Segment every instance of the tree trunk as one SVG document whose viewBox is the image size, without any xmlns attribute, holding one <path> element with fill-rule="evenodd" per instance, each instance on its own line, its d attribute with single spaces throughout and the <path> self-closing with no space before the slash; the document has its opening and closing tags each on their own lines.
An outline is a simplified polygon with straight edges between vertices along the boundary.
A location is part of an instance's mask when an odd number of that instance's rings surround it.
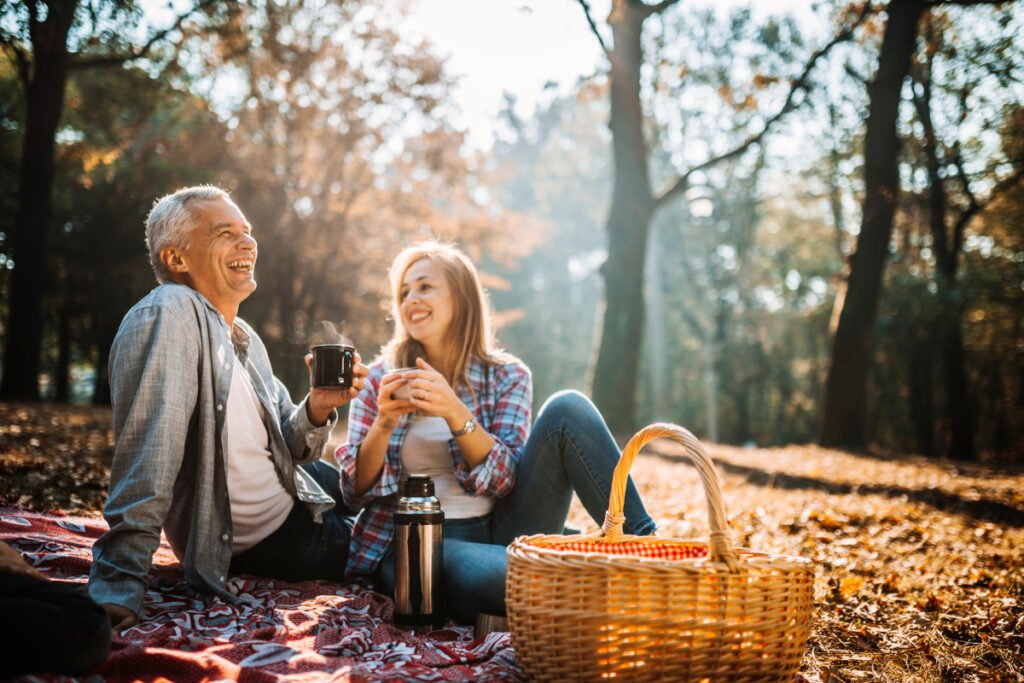
<svg viewBox="0 0 1024 683">
<path fill-rule="evenodd" d="M 867 443 L 867 393 L 873 333 L 899 189 L 898 163 L 899 141 L 896 129 L 902 86 L 907 75 L 917 40 L 919 20 L 925 8 L 925 0 L 891 0 L 887 9 L 888 19 L 880 53 L 878 69 L 869 88 L 869 108 L 865 141 L 865 194 L 861 227 L 855 253 L 851 256 L 847 291 L 833 345 L 832 358 L 826 385 L 821 445 L 834 447 L 863 448 Z"/>
<path fill-rule="evenodd" d="M 705 380 L 705 398 L 707 413 L 707 439 L 714 444 L 720 442 L 720 436 L 718 409 L 719 363 L 718 359 L 722 352 L 716 345 L 712 319 L 704 326 L 704 330 Z"/>
<path fill-rule="evenodd" d="M 930 457 L 936 454 L 934 434 L 935 416 L 933 404 L 933 356 L 929 344 L 922 344 L 919 348 L 911 349 L 907 363 L 909 374 L 909 404 L 914 440 L 913 449 L 918 453 Z"/>
<path fill-rule="evenodd" d="M 74 16 L 77 0 L 49 3 L 46 19 L 31 26 L 33 62 L 26 95 L 25 131 L 19 176 L 18 208 L 16 212 L 12 252 L 15 266 L 10 285 L 10 305 L 5 334 L 6 341 L 0 397 L 39 400 L 38 380 L 43 326 L 42 297 L 49 281 L 47 244 L 52 211 L 52 189 L 54 178 L 55 135 L 61 116 L 68 70 L 67 36 Z"/>
<path fill-rule="evenodd" d="M 66 298 L 68 293 L 64 292 L 65 299 L 58 310 L 58 354 L 56 368 L 54 372 L 54 377 L 56 389 L 54 397 L 55 401 L 61 403 L 68 403 L 70 398 L 71 349 L 72 345 L 71 332 L 71 317 L 70 308 Z"/>
<path fill-rule="evenodd" d="M 111 320 L 108 315 L 98 316 L 94 314 L 94 330 L 93 339 L 96 346 L 96 354 L 95 373 L 93 385 L 92 404 L 97 405 L 110 405 L 111 399 L 109 376 L 109 356 L 112 345 L 120 325 L 120 319 L 115 317 Z"/>
<path fill-rule="evenodd" d="M 943 328 L 941 336 L 941 349 L 946 396 L 946 407 L 950 431 L 949 456 L 958 459 L 973 460 L 976 456 L 974 444 L 973 406 L 970 394 L 966 369 L 966 356 L 962 328 L 962 307 L 958 304 L 955 289 L 947 294 L 948 300 L 944 302 Z"/>
<path fill-rule="evenodd" d="M 939 157 L 937 138 L 931 114 L 931 63 L 926 61 L 921 67 L 919 79 L 921 90 L 914 98 L 919 120 L 924 132 L 924 146 L 929 187 L 928 203 L 929 213 L 929 225 L 936 262 L 935 276 L 939 294 L 940 314 L 935 320 L 935 338 L 939 340 L 945 392 L 945 408 L 950 432 L 948 456 L 970 460 L 975 458 L 972 408 L 968 383 L 962 329 L 963 312 L 957 278 L 960 244 L 957 234 L 963 226 L 955 225 L 953 237 L 949 236 L 947 195 L 944 178 L 940 171 L 941 161 Z M 927 38 L 931 37 L 929 24 Z"/>
<path fill-rule="evenodd" d="M 840 184 L 841 172 L 841 156 L 839 148 L 837 125 L 838 117 L 835 106 L 830 103 L 828 109 L 830 129 L 832 134 L 830 138 L 828 183 L 830 208 L 835 232 L 835 240 L 837 253 L 841 259 L 844 255 L 844 248 L 845 222 L 842 204 L 843 200 L 842 191 Z"/>
<path fill-rule="evenodd" d="M 111 396 L 109 378 L 108 354 L 101 351 L 97 355 L 97 360 L 95 368 L 95 373 L 93 381 L 93 391 L 91 401 L 92 405 L 109 406 L 111 403 Z"/>
<path fill-rule="evenodd" d="M 650 185 L 647 163 L 648 152 L 643 131 L 643 113 L 640 98 L 640 71 L 643 59 L 641 44 L 642 24 L 649 12 L 633 3 L 620 3 L 611 21 L 615 45 L 610 55 L 611 118 L 610 125 L 613 140 L 614 182 L 610 209 L 606 227 L 608 235 L 608 257 L 601 269 L 605 282 L 605 307 L 601 341 L 592 384 L 594 401 L 606 418 L 613 432 L 624 433 L 633 430 L 636 386 L 644 321 L 643 272 L 650 223 L 655 206 Z"/>
<path fill-rule="evenodd" d="M 648 296 L 651 314 L 649 321 L 647 347 L 650 390 L 648 396 L 652 408 L 647 413 L 656 421 L 665 421 L 669 417 L 666 402 L 666 378 L 667 372 L 664 315 L 664 307 L 662 291 L 663 284 L 659 260 L 660 228 L 655 224 L 652 228 L 650 238 L 652 248 L 647 252 Z"/>
</svg>

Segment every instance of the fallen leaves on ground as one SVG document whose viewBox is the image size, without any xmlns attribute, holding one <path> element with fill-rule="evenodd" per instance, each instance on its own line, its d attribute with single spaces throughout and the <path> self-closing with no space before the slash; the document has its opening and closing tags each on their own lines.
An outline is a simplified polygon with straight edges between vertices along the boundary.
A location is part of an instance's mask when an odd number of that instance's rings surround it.
<svg viewBox="0 0 1024 683">
<path fill-rule="evenodd" d="M 0 480 L 5 484 L 0 490 L 0 504 L 18 506 L 45 512 L 56 510 L 78 513 L 99 512 L 106 497 L 113 446 L 110 409 L 101 407 L 34 404 L 0 403 Z"/>
<path fill-rule="evenodd" d="M 745 449 L 711 445 L 708 450 L 716 462 L 734 544 L 751 549 L 807 557 L 815 563 L 817 574 L 813 628 L 801 672 L 810 679 L 830 683 L 869 681 L 1024 681 L 1024 471 L 906 457 L 878 458 L 807 446 L 765 449 Z M 634 463 L 631 474 L 650 512 L 660 523 L 659 536 L 707 539 L 706 503 L 697 475 L 678 444 L 663 440 L 650 445 Z M 570 514 L 570 524 L 592 531 L 594 525 L 577 501 Z"/>
<path fill-rule="evenodd" d="M 916 458 L 857 455 L 809 446 L 757 449 L 710 446 L 718 467 L 734 545 L 762 551 L 805 556 L 817 567 L 815 619 L 802 670 L 807 679 L 824 683 L 853 683 L 861 681 L 1024 681 L 1024 471 Z M 59 510 L 98 514 L 104 498 L 113 448 L 109 408 L 0 403 L 0 503 L 44 511 Z M 659 440 L 634 462 L 632 475 L 664 538 L 705 538 L 706 502 L 696 474 L 676 443 Z M 577 501 L 571 510 L 569 524 L 591 531 L 595 526 Z M 339 425 L 334 439 L 345 433 Z"/>
</svg>

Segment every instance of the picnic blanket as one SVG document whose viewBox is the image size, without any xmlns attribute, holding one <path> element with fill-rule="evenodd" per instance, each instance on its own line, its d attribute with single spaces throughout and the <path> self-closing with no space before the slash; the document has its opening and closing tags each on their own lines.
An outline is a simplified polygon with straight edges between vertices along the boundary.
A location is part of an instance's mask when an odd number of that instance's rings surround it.
<svg viewBox="0 0 1024 683">
<path fill-rule="evenodd" d="M 392 624 L 393 601 L 359 583 L 308 582 L 292 583 L 247 576 L 230 577 L 228 589 L 245 601 L 235 606 L 190 588 L 165 538 L 154 558 L 150 586 L 145 599 L 146 621 L 114 637 L 110 658 L 82 681 L 165 680 L 180 682 L 205 680 L 284 681 L 429 681 L 526 680 L 516 664 L 509 633 L 492 633 L 476 639 L 473 627 L 449 623 L 446 628 L 421 635 Z M 52 578 L 86 584 L 91 562 L 91 545 L 107 528 L 103 519 L 63 516 L 0 508 L 0 538 L 15 547 L 32 565 Z"/>
</svg>

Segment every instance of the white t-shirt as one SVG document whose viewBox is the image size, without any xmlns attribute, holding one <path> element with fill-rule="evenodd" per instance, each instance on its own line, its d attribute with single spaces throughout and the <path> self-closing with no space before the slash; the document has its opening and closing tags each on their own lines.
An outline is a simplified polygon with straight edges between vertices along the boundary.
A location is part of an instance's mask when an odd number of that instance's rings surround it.
<svg viewBox="0 0 1024 683">
<path fill-rule="evenodd" d="M 401 447 L 402 469 L 405 477 L 411 474 L 427 474 L 433 479 L 436 496 L 439 500 L 446 519 L 459 519 L 483 516 L 490 513 L 494 505 L 494 497 L 489 495 L 471 496 L 460 485 L 454 474 L 452 460 L 448 450 L 448 441 L 453 437 L 445 420 L 440 417 L 417 416 L 413 420 Z"/>
<path fill-rule="evenodd" d="M 251 378 L 243 363 L 236 356 L 228 398 L 225 427 L 227 431 L 227 481 L 233 530 L 232 554 L 237 554 L 254 546 L 279 527 L 291 511 L 295 501 L 281 483 L 269 449 L 269 434 L 264 423 L 265 412 L 253 387 Z"/>
</svg>

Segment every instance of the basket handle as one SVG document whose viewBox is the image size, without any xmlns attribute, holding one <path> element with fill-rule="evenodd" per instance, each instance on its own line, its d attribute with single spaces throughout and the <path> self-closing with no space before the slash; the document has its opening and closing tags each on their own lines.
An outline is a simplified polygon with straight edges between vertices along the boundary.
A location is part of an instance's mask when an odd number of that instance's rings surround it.
<svg viewBox="0 0 1024 683">
<path fill-rule="evenodd" d="M 636 456 L 644 445 L 655 439 L 665 437 L 680 443 L 699 473 L 707 501 L 710 535 L 709 552 L 712 560 L 725 562 L 732 571 L 738 569 L 739 562 L 728 536 L 726 514 L 719 481 L 712 461 L 699 440 L 685 428 L 669 423 L 655 423 L 637 432 L 628 442 L 614 471 L 608 509 L 602 531 L 605 543 L 621 542 L 623 534 L 625 493 L 631 467 Z"/>
</svg>

